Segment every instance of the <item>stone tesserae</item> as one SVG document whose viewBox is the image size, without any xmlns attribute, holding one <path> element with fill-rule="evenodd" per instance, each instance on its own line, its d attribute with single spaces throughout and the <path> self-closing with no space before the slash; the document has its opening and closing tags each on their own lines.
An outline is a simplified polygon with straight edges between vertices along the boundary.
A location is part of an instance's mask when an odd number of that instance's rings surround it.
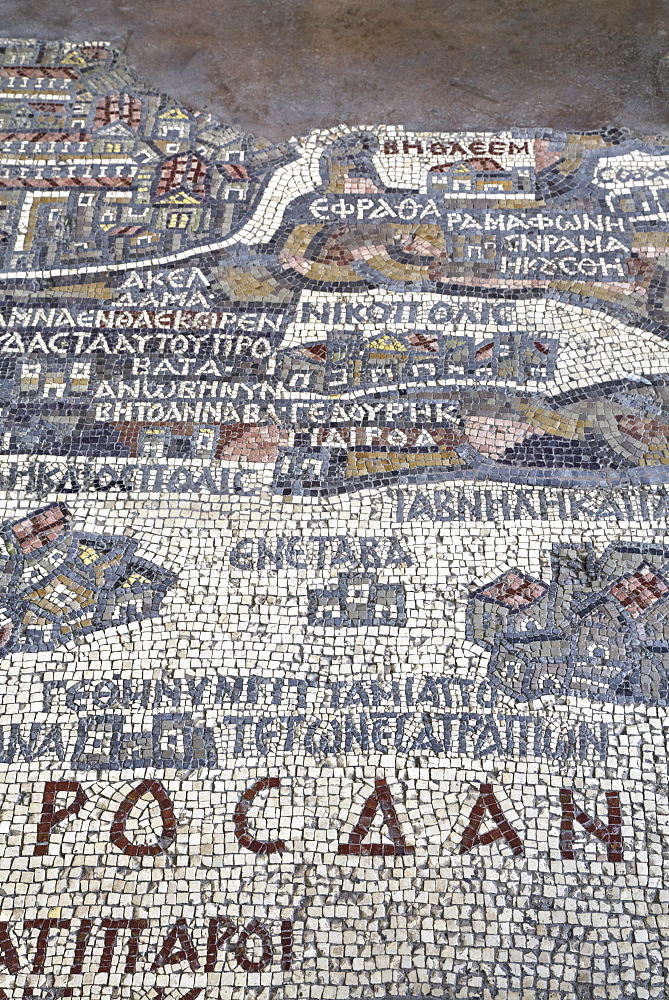
<svg viewBox="0 0 669 1000">
<path fill-rule="evenodd" d="M 669 609 L 669 139 L 611 127 L 579 134 L 537 128 L 421 133 L 395 125 L 340 125 L 274 144 L 231 127 L 146 86 L 107 43 L 4 40 L 0 70 L 0 716 L 0 1000 L 389 1000 L 664 1000 L 667 992 Z"/>
</svg>

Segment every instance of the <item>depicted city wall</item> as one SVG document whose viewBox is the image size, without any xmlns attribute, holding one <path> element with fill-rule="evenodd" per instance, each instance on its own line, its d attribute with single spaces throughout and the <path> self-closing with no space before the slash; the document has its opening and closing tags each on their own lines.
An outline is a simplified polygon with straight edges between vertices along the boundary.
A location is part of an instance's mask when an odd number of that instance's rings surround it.
<svg viewBox="0 0 669 1000">
<path fill-rule="evenodd" d="M 668 995 L 669 817 L 669 139 L 614 128 L 568 135 L 541 129 L 419 133 L 393 125 L 326 128 L 277 145 L 238 132 L 143 85 L 108 44 L 1 40 L 0 46 L 0 870 L 0 1000 L 242 1000 L 438 998 L 456 1000 L 617 1000 Z"/>
</svg>

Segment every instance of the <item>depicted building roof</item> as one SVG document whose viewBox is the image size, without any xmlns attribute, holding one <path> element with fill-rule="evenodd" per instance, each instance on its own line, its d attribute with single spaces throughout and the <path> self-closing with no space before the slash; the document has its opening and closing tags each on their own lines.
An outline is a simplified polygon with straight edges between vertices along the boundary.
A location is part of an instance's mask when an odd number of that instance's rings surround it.
<svg viewBox="0 0 669 1000">
<path fill-rule="evenodd" d="M 73 68 L 62 66 L 20 66 L 4 66 L 0 67 L 0 78 L 17 77 L 36 79 L 77 79 L 79 74 Z"/>
<path fill-rule="evenodd" d="M 114 189 L 130 188 L 132 184 L 131 178 L 115 176 L 97 176 L 77 175 L 79 176 L 52 178 L 0 178 L 0 189 L 17 188 L 24 188 L 40 190 L 51 190 L 73 188 Z"/>
<path fill-rule="evenodd" d="M 157 179 L 155 190 L 155 196 L 159 199 L 174 192 L 181 191 L 201 200 L 206 195 L 206 182 L 208 166 L 198 155 L 191 151 L 170 157 L 162 163 Z"/>
<path fill-rule="evenodd" d="M 122 92 L 115 94 L 106 94 L 98 100 L 95 110 L 95 115 L 92 128 L 96 129 L 115 121 L 122 121 L 135 130 L 139 128 L 141 119 L 142 105 L 141 99 L 127 92 Z"/>
</svg>

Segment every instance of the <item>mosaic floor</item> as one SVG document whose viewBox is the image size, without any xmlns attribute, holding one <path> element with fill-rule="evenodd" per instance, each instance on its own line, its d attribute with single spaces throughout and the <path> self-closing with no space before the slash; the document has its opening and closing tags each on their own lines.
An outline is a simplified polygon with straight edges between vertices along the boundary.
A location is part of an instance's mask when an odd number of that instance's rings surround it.
<svg viewBox="0 0 669 1000">
<path fill-rule="evenodd" d="M 0 1000 L 75 998 L 98 1000 L 320 1000 L 433 997 L 448 1000 L 580 1000 L 667 997 L 669 602 L 669 139 L 610 128 L 577 135 L 528 128 L 497 133 L 413 133 L 396 126 L 336 127 L 274 145 L 239 132 L 146 87 L 108 45 L 3 40 L 0 73 L 0 649 L 4 714 L 0 722 Z"/>
</svg>

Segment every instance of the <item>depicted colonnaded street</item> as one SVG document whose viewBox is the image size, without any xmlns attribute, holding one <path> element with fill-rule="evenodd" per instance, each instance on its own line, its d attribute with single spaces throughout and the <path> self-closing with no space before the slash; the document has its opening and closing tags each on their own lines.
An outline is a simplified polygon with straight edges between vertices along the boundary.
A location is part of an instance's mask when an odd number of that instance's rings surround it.
<svg viewBox="0 0 669 1000">
<path fill-rule="evenodd" d="M 279 143 L 255 138 L 146 85 L 108 43 L 2 39 L 0 74 L 0 698 L 0 999 L 237 1000 L 440 998 L 444 1000 L 611 1000 L 666 997 L 669 663 L 669 138 L 617 127 L 565 132 L 539 128 L 423 132 L 389 124 L 328 126 Z"/>
</svg>

